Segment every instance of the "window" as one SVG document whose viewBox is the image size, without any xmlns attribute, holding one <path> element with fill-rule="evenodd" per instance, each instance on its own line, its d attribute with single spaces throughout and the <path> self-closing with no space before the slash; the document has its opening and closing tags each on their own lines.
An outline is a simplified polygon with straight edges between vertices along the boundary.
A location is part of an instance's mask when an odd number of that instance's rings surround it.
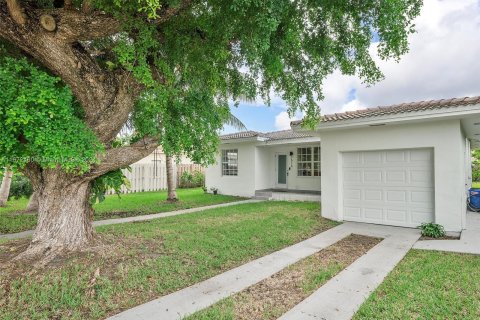
<svg viewBox="0 0 480 320">
<path fill-rule="evenodd" d="M 305 147 L 303 148 L 297 148 L 297 176 L 321 176 L 320 155 L 320 147 Z"/>
<path fill-rule="evenodd" d="M 222 150 L 222 175 L 225 176 L 237 176 L 238 174 L 238 149 L 232 149 L 230 150 Z"/>
</svg>

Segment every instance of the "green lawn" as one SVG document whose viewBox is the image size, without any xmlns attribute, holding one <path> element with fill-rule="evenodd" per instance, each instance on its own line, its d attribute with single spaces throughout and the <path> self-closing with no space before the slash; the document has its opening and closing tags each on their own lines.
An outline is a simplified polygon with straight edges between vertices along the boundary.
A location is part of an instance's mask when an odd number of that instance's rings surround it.
<svg viewBox="0 0 480 320">
<path fill-rule="evenodd" d="M 472 182 L 472 187 L 475 188 L 480 188 L 480 182 Z"/>
<path fill-rule="evenodd" d="M 32 274 L 29 267 L 15 266 L 0 272 L 0 319 L 51 319 L 55 318 L 82 319 L 99 319 L 193 284 L 254 259 L 306 239 L 338 224 L 320 217 L 318 203 L 262 202 L 208 210 L 207 211 L 136 223 L 110 225 L 96 228 L 106 245 L 98 254 L 88 253 L 70 258 L 63 262 L 55 261 L 54 267 Z M 26 241 L 22 240 L 0 244 L 0 256 L 6 260 L 25 247 Z"/>
<path fill-rule="evenodd" d="M 205 194 L 201 188 L 193 189 L 178 189 L 177 191 L 180 201 L 173 203 L 167 203 L 165 200 L 167 196 L 167 191 L 134 193 L 122 195 L 120 199 L 117 195 L 108 196 L 104 202 L 94 205 L 95 213 L 94 220 L 100 220 L 114 218 L 157 213 L 204 206 L 241 200 L 241 198 L 223 195 L 219 195 Z M 36 225 L 36 215 L 22 212 L 27 207 L 28 199 L 10 200 L 6 207 L 0 207 L 0 233 L 13 233 L 33 229 Z"/>
<path fill-rule="evenodd" d="M 361 307 L 353 319 L 473 319 L 480 319 L 480 256 L 430 251 L 411 250 L 402 261 Z"/>
</svg>

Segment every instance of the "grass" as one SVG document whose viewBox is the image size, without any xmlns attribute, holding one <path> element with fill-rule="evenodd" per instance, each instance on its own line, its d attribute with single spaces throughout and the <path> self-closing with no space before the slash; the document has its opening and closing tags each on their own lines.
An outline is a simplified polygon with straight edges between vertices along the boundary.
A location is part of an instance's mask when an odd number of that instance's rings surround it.
<svg viewBox="0 0 480 320">
<path fill-rule="evenodd" d="M 319 203 L 264 202 L 239 205 L 138 223 L 120 224 L 98 227 L 97 231 L 108 245 L 102 251 L 74 256 L 43 271 L 32 273 L 28 266 L 13 266 L 0 271 L 0 319 L 48 319 L 57 318 L 80 319 L 99 319 L 193 284 L 254 259 L 298 242 L 336 225 L 336 223 L 319 217 Z M 0 246 L 0 259 L 7 260 L 27 245 L 20 241 L 11 241 Z"/>
<path fill-rule="evenodd" d="M 480 188 L 480 182 L 472 182 L 472 188 Z"/>
<path fill-rule="evenodd" d="M 201 188 L 196 188 L 192 189 L 179 189 L 177 192 L 180 201 L 172 203 L 166 202 L 167 195 L 167 191 L 134 193 L 122 195 L 120 198 L 116 195 L 107 196 L 105 201 L 94 205 L 95 212 L 94 219 L 98 220 L 143 215 L 192 208 L 242 200 L 241 198 L 223 195 L 219 195 L 205 194 Z M 0 233 L 14 233 L 34 229 L 37 222 L 37 218 L 35 214 L 27 213 L 23 212 L 27 205 L 28 199 L 23 198 L 16 200 L 12 200 L 8 202 L 6 207 L 0 207 Z"/>
<path fill-rule="evenodd" d="M 480 256 L 430 251 L 411 250 L 402 261 L 362 306 L 353 319 L 480 319 Z"/>
</svg>

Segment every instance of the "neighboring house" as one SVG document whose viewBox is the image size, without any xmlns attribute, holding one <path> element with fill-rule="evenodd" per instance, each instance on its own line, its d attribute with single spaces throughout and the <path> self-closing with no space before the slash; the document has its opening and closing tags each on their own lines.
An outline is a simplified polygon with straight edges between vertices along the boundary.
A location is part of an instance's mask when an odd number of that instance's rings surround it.
<svg viewBox="0 0 480 320">
<path fill-rule="evenodd" d="M 480 97 L 465 98 L 407 103 L 386 107 L 381 107 L 323 116 L 322 120 L 313 132 L 301 127 L 301 121 L 292 122 L 293 132 L 321 137 L 321 177 L 311 177 L 321 183 L 322 216 L 335 220 L 345 220 L 398 226 L 415 227 L 424 222 L 435 222 L 444 226 L 447 231 L 459 231 L 465 228 L 467 191 L 471 184 L 471 148 L 480 148 Z M 207 181 L 212 185 L 217 184 L 220 191 L 225 193 L 247 195 L 244 189 L 245 185 L 233 179 L 227 187 L 220 165 L 207 169 Z M 238 180 L 249 179 L 252 175 L 248 167 L 249 163 L 256 164 L 256 153 L 246 153 L 243 157 L 249 157 L 238 163 Z M 240 144 L 221 144 L 221 150 L 238 149 L 239 160 L 242 155 Z M 255 171 L 255 185 L 262 185 L 259 181 L 266 181 L 262 173 Z M 245 169 L 248 176 L 242 175 Z"/>
<path fill-rule="evenodd" d="M 320 156 L 320 138 L 308 133 L 301 133 L 288 130 L 276 132 L 264 133 L 252 131 L 242 132 L 221 136 L 221 144 L 216 164 L 208 167 L 206 171 L 206 188 L 218 188 L 219 193 L 249 197 L 253 197 L 257 193 L 266 189 L 291 190 L 307 190 L 319 194 L 321 185 Z"/>
</svg>

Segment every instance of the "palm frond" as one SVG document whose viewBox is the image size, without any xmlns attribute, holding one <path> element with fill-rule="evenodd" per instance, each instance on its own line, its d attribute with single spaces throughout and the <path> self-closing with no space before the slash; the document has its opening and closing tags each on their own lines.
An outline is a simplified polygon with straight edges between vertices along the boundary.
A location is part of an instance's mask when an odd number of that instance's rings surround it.
<svg viewBox="0 0 480 320">
<path fill-rule="evenodd" d="M 243 122 L 238 118 L 231 113 L 230 112 L 229 116 L 225 122 L 225 124 L 231 126 L 236 129 L 240 131 L 247 131 L 247 128 Z"/>
</svg>

